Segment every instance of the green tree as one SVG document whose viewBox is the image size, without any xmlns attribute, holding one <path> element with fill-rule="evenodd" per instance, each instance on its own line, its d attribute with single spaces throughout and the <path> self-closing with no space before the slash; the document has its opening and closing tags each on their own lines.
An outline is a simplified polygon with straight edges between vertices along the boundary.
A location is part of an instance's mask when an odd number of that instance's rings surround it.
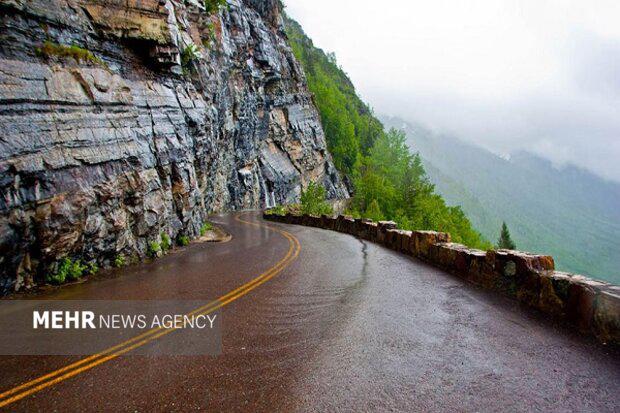
<svg viewBox="0 0 620 413">
<path fill-rule="evenodd" d="M 508 249 L 512 250 L 516 249 L 516 245 L 515 244 L 511 238 L 510 233 L 507 226 L 505 222 L 503 222 L 501 230 L 500 236 L 497 242 L 497 248 L 500 249 Z"/>
<path fill-rule="evenodd" d="M 312 42 L 304 33 L 300 25 L 286 16 L 285 27 L 291 46 L 296 58 L 303 66 L 309 88 L 314 96 L 314 101 L 318 109 L 325 134 L 328 148 L 333 157 L 336 167 L 345 174 L 351 174 L 360 155 L 366 155 L 376 140 L 383 132 L 383 125 L 373 114 L 371 109 L 357 95 L 354 87 L 348 76 L 339 68 L 334 53 L 325 53 L 321 49 L 315 48 Z"/>
<path fill-rule="evenodd" d="M 378 222 L 384 219 L 384 217 L 382 213 L 379 205 L 376 199 L 373 199 L 371 202 L 364 215 L 367 218 L 371 219 L 375 222 Z"/>
<path fill-rule="evenodd" d="M 354 186 L 354 193 L 349 212 L 375 220 L 379 218 L 397 221 L 400 228 L 411 230 L 428 229 L 449 232 L 453 240 L 475 248 L 487 249 L 493 247 L 472 226 L 460 207 L 448 206 L 429 180 L 419 155 L 410 150 L 403 132 L 393 129 L 386 132 L 382 124 L 374 115 L 371 108 L 359 98 L 351 81 L 338 65 L 335 55 L 316 48 L 297 23 L 285 15 L 285 28 L 293 51 L 304 70 L 309 88 L 313 95 L 325 134 L 327 145 L 338 170 L 351 178 Z M 314 210 L 314 201 L 307 201 L 304 208 L 304 196 L 314 199 L 310 194 L 302 194 L 302 210 Z"/>
<path fill-rule="evenodd" d="M 305 190 L 302 190 L 301 197 L 301 212 L 304 214 L 319 215 L 323 214 L 328 215 L 333 215 L 333 210 L 330 204 L 326 202 L 326 192 L 323 186 L 314 182 L 310 182 Z"/>
</svg>

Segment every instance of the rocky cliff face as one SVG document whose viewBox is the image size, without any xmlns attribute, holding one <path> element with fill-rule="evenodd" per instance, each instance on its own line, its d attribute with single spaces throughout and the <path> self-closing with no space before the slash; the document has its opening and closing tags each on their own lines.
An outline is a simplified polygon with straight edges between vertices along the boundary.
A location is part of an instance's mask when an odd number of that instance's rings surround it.
<svg viewBox="0 0 620 413">
<path fill-rule="evenodd" d="M 209 212 L 266 206 L 298 200 L 301 188 L 312 180 L 322 181 L 332 199 L 348 196 L 327 152 L 319 117 L 306 87 L 303 73 L 286 43 L 277 0 L 232 0 L 219 12 L 208 13 L 200 0 L 0 0 L 0 289 L 5 291 L 32 286 L 64 256 L 107 265 L 118 255 L 137 258 L 145 255 L 148 243 L 166 233 L 172 237 L 195 236 Z"/>
</svg>

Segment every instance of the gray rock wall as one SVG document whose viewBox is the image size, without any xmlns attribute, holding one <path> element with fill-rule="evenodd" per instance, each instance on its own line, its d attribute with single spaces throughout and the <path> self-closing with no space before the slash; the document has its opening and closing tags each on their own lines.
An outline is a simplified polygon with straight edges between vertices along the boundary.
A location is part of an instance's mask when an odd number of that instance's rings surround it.
<svg viewBox="0 0 620 413">
<path fill-rule="evenodd" d="M 166 231 L 173 239 L 182 235 L 194 237 L 209 212 L 268 206 L 297 200 L 302 186 L 315 179 L 325 184 L 331 199 L 348 196 L 328 153 L 322 128 L 302 71 L 285 40 L 277 1 L 230 0 L 228 8 L 209 16 L 198 0 L 33 0 L 0 0 L 0 293 L 34 285 L 64 257 L 107 265 L 119 254 L 136 259 L 145 255 L 148 243 Z"/>
</svg>

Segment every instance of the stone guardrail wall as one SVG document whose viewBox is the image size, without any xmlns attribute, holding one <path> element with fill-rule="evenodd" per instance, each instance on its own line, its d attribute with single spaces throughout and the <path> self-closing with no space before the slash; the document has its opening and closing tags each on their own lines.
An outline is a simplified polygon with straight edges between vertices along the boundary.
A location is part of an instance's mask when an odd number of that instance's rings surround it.
<svg viewBox="0 0 620 413">
<path fill-rule="evenodd" d="M 591 334 L 604 343 L 620 346 L 620 287 L 578 275 L 555 271 L 553 257 L 510 250 L 493 250 L 485 251 L 472 249 L 460 244 L 450 242 L 450 234 L 432 231 L 400 231 L 392 221 L 373 222 L 367 219 L 355 219 L 341 215 L 337 217 L 302 215 L 276 215 L 264 214 L 265 219 L 282 223 L 302 225 L 332 230 L 353 235 L 360 238 L 381 244 L 389 248 L 422 260 L 482 287 L 502 292 L 529 306 L 533 307 L 554 318 L 568 322 L 584 333 Z"/>
</svg>

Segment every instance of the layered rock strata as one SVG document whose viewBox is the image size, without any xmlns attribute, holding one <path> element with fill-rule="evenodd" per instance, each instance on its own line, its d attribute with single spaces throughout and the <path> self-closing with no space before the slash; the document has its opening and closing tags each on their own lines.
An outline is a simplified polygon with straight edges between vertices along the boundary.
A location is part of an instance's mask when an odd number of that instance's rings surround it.
<svg viewBox="0 0 620 413">
<path fill-rule="evenodd" d="M 290 50 L 282 27 L 278 0 L 231 0 L 221 11 L 209 14 L 200 0 L 0 0 L 0 293 L 34 285 L 64 257 L 108 265 L 117 255 L 138 259 L 146 254 L 148 243 L 166 233 L 173 239 L 183 236 L 194 237 L 210 212 L 269 206 L 298 200 L 301 188 L 311 181 L 319 181 L 326 187 L 330 198 L 344 198 L 348 196 L 328 153 L 320 121 L 302 71 Z"/>
</svg>

